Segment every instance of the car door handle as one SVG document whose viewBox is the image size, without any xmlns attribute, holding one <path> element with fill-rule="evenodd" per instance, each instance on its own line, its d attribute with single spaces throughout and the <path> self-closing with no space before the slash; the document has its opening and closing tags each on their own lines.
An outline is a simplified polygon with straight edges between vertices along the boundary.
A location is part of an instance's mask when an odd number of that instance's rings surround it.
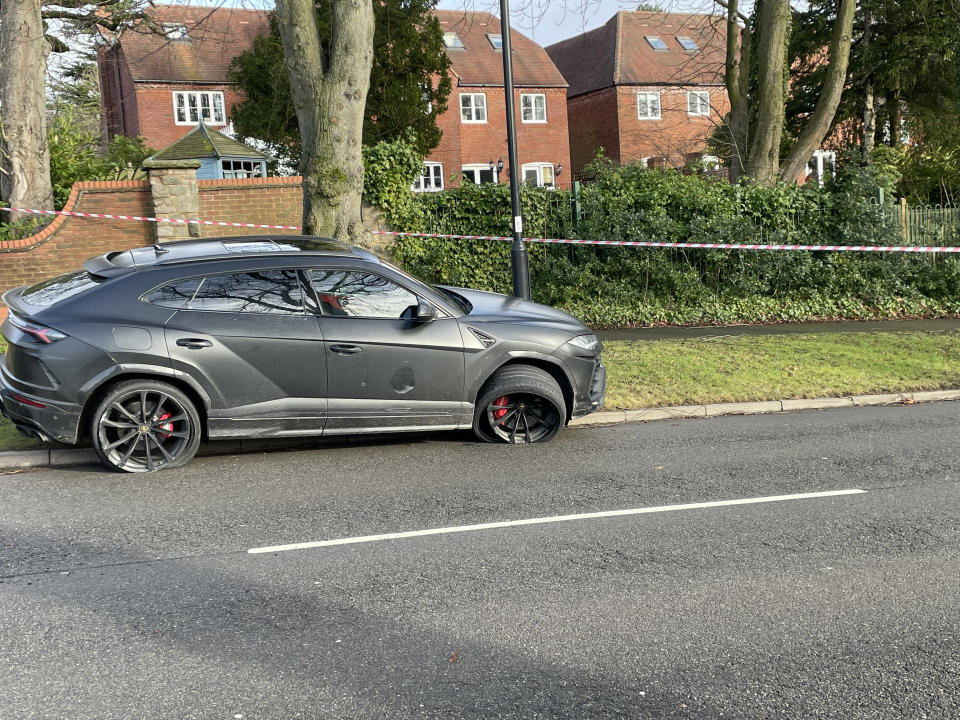
<svg viewBox="0 0 960 720">
<path fill-rule="evenodd" d="M 331 351 L 341 355 L 349 355 L 362 352 L 362 347 L 356 345 L 340 344 L 334 344 L 330 346 Z"/>
<path fill-rule="evenodd" d="M 181 338 L 176 341 L 176 345 L 190 349 L 200 349 L 212 346 L 212 342 L 208 340 L 195 338 Z"/>
</svg>

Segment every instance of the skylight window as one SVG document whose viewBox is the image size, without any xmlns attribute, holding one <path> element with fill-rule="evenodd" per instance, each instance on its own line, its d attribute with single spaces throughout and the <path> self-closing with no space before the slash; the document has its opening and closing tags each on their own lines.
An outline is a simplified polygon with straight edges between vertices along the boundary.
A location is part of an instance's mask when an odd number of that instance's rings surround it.
<svg viewBox="0 0 960 720">
<path fill-rule="evenodd" d="M 443 41 L 446 48 L 451 49 L 464 49 L 464 45 L 456 32 L 448 31 L 443 34 Z"/>
<path fill-rule="evenodd" d="M 689 52 L 691 52 L 699 50 L 699 46 L 692 38 L 685 36 L 677 36 L 676 39 L 683 49 Z"/>
<path fill-rule="evenodd" d="M 181 23 L 161 23 L 161 27 L 167 39 L 171 41 L 190 42 L 190 38 L 185 25 Z"/>
<path fill-rule="evenodd" d="M 487 34 L 486 36 L 488 40 L 495 50 L 501 51 L 503 46 L 502 39 L 502 35 L 498 34 Z"/>
<path fill-rule="evenodd" d="M 654 50 L 661 51 L 669 51 L 669 48 L 662 38 L 658 36 L 646 36 L 645 38 L 646 40 Z"/>
</svg>

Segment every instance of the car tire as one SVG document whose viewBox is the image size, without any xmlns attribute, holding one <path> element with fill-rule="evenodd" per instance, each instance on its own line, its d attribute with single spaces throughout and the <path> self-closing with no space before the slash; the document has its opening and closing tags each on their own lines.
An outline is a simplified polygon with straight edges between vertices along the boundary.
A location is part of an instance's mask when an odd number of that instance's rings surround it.
<svg viewBox="0 0 960 720">
<path fill-rule="evenodd" d="M 100 461 L 108 468 L 120 472 L 149 472 L 177 467 L 186 463 L 196 454 L 201 438 L 201 426 L 198 412 L 193 402 L 181 390 L 165 382 L 139 379 L 121 382 L 110 388 L 100 401 L 91 416 L 90 435 L 93 447 Z"/>
<path fill-rule="evenodd" d="M 566 423 L 566 405 L 563 393 L 555 378 L 541 368 L 527 365 L 508 365 L 497 370 L 485 384 L 478 394 L 475 410 L 473 429 L 478 438 L 487 442 L 504 442 L 518 444 L 549 441 Z"/>
</svg>

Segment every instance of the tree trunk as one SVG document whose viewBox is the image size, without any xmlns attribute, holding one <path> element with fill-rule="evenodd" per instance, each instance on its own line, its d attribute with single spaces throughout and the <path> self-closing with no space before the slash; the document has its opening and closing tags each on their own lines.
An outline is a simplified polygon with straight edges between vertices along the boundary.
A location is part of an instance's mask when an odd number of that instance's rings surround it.
<svg viewBox="0 0 960 720">
<path fill-rule="evenodd" d="M 727 7 L 725 84 L 730 102 L 730 110 L 726 120 L 731 139 L 730 180 L 735 183 L 744 173 L 748 155 L 749 111 L 747 88 L 749 79 L 751 36 L 749 24 L 741 31 L 739 21 L 738 0 L 730 0 Z"/>
<path fill-rule="evenodd" d="M 829 62 L 823 88 L 813 113 L 807 122 L 801 135 L 781 171 L 782 180 L 794 183 L 803 171 L 812 154 L 818 149 L 829 132 L 845 85 L 850 51 L 851 37 L 856 0 L 841 0 L 829 47 Z"/>
<path fill-rule="evenodd" d="M 872 73 L 867 78 L 865 83 L 863 117 L 862 161 L 865 166 L 870 163 L 870 154 L 874 148 L 876 128 L 876 115 L 873 79 Z M 868 7 L 864 14 L 864 30 L 862 40 L 862 51 L 865 56 L 868 52 L 872 36 L 872 12 Z"/>
<path fill-rule="evenodd" d="M 865 87 L 864 107 L 863 116 L 863 129 L 862 152 L 864 164 L 869 164 L 869 157 L 875 146 L 876 122 L 876 116 L 874 90 L 872 81 L 868 81 Z"/>
<path fill-rule="evenodd" d="M 902 146 L 902 129 L 903 123 L 902 119 L 901 96 L 898 79 L 894 78 L 894 85 L 889 97 L 890 137 L 890 146 L 896 148 Z"/>
<path fill-rule="evenodd" d="M 53 201 L 47 133 L 45 91 L 47 60 L 51 47 L 45 38 L 39 0 L 1 0 L 0 8 L 0 114 L 0 200 L 11 206 L 35 209 L 53 209 Z"/>
<path fill-rule="evenodd" d="M 759 184 L 772 185 L 778 180 L 779 152 L 785 113 L 785 63 L 790 11 L 789 0 L 758 0 L 756 7 L 756 23 L 758 85 L 757 100 L 757 121 L 750 148 L 747 166 L 747 172 L 751 180 Z"/>
<path fill-rule="evenodd" d="M 364 175 L 361 150 L 364 110 L 373 55 L 374 18 L 371 0 L 333 0 L 332 37 L 329 62 L 324 61 L 312 0 L 277 0 L 276 7 L 280 31 L 302 143 L 301 168 L 304 195 L 303 214 L 303 233 L 330 236 L 349 243 L 367 244 L 367 234 L 361 223 L 361 204 Z"/>
</svg>

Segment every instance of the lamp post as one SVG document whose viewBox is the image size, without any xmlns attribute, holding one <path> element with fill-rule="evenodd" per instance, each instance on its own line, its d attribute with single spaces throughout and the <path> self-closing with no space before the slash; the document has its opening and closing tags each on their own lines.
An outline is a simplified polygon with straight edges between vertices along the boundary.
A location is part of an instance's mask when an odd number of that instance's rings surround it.
<svg viewBox="0 0 960 720">
<path fill-rule="evenodd" d="M 531 296 L 528 253 L 522 237 L 522 219 L 519 188 L 520 172 L 516 142 L 516 136 L 509 11 L 509 0 L 500 0 L 501 35 L 504 71 L 504 87 L 506 106 L 506 119 L 509 167 L 510 177 L 513 238 L 511 253 L 514 296 L 529 300 Z"/>
</svg>

